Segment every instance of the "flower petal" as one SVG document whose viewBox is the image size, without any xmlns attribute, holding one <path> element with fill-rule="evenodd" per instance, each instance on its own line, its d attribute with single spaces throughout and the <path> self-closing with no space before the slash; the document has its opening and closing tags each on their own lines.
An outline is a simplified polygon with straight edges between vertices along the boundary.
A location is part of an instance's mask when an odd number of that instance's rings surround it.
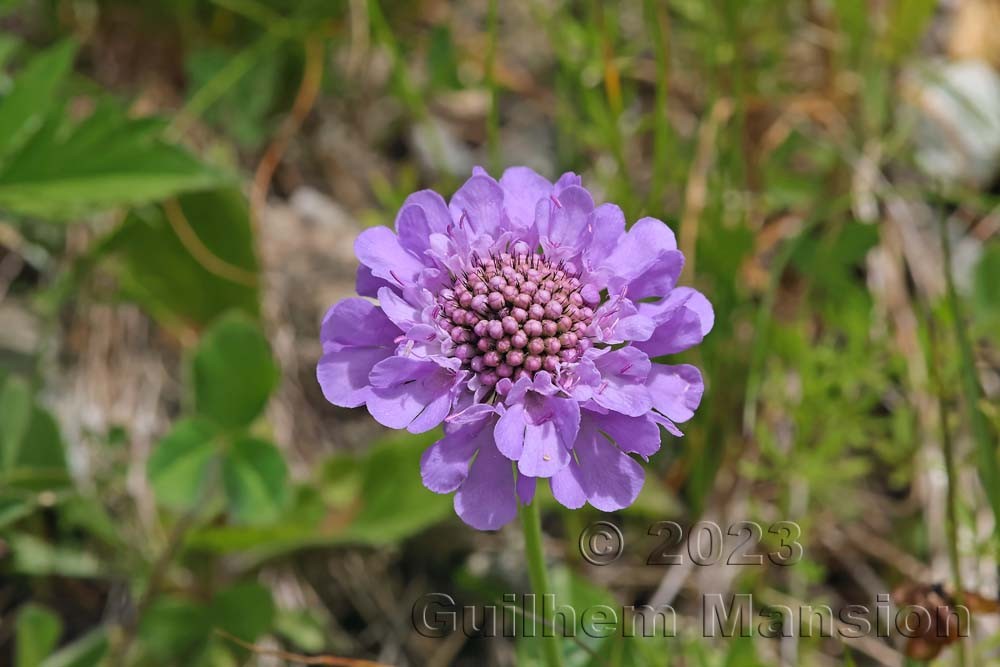
<svg viewBox="0 0 1000 667">
<path fill-rule="evenodd" d="M 354 246 L 356 255 L 362 263 L 370 268 L 373 275 L 394 284 L 405 286 L 415 284 L 422 271 L 427 267 L 422 261 L 405 249 L 400 243 L 399 237 L 388 228 L 383 226 L 376 226 L 363 231 L 356 240 Z"/>
<path fill-rule="evenodd" d="M 660 255 L 655 263 L 640 274 L 629 281 L 628 288 L 628 297 L 635 301 L 652 297 L 659 297 L 669 294 L 674 288 L 684 265 L 684 256 L 679 250 L 665 251 Z"/>
<path fill-rule="evenodd" d="M 692 365 L 672 365 L 654 364 L 648 376 L 647 383 L 656 409 L 674 422 L 683 423 L 692 417 L 700 403 L 704 390 L 704 384 L 700 371 Z"/>
<path fill-rule="evenodd" d="M 640 312 L 657 322 L 657 328 L 648 339 L 635 345 L 653 357 L 681 352 L 701 342 L 714 325 L 714 314 L 711 305 L 703 295 L 694 289 L 683 287 L 672 290 L 668 296 L 657 302 L 640 304 Z"/>
<path fill-rule="evenodd" d="M 554 190 L 557 197 L 566 188 L 574 186 L 581 186 L 582 180 L 580 176 L 573 172 L 564 172 L 559 178 L 554 185 Z"/>
<path fill-rule="evenodd" d="M 537 201 L 546 199 L 552 194 L 553 184 L 530 168 L 518 166 L 506 169 L 498 182 L 504 193 L 504 207 L 513 226 L 521 228 L 528 228 L 534 223 Z"/>
<path fill-rule="evenodd" d="M 579 509 L 587 503 L 587 494 L 582 485 L 583 475 L 577 462 L 573 461 L 550 478 L 550 488 L 555 499 L 561 504 L 570 509 Z"/>
<path fill-rule="evenodd" d="M 629 506 L 633 503 L 641 490 L 644 480 L 644 471 L 640 465 L 592 427 L 588 426 L 582 430 L 574 448 L 578 458 L 583 480 L 583 487 L 592 506 L 603 511 L 616 511 Z"/>
<path fill-rule="evenodd" d="M 477 175 L 467 180 L 453 196 L 449 205 L 449 209 L 454 220 L 460 221 L 460 225 L 467 223 L 476 233 L 496 236 L 502 227 L 504 194 L 499 184 L 489 176 Z"/>
<path fill-rule="evenodd" d="M 518 497 L 522 504 L 529 505 L 533 500 L 535 494 L 537 477 L 528 477 L 518 473 L 516 481 L 516 489 Z"/>
<path fill-rule="evenodd" d="M 586 268 L 590 271 L 595 271 L 617 246 L 625 232 L 625 215 L 617 205 L 606 203 L 597 207 L 591 214 L 588 221 L 587 230 L 590 241 L 583 252 L 583 261 Z"/>
<path fill-rule="evenodd" d="M 413 305 L 395 291 L 387 287 L 382 287 L 378 292 L 379 305 L 387 317 L 400 329 L 404 332 L 408 331 L 414 325 L 421 321 L 421 308 Z"/>
<path fill-rule="evenodd" d="M 660 432 L 656 422 L 652 421 L 648 415 L 637 417 L 631 417 L 615 412 L 600 414 L 587 412 L 587 418 L 601 431 L 611 438 L 625 453 L 636 453 L 646 459 L 658 451 L 661 444 Z"/>
<path fill-rule="evenodd" d="M 371 271 L 370 267 L 360 263 L 356 273 L 356 291 L 359 296 L 363 296 L 375 298 L 379 289 L 383 287 L 398 288 L 395 284 L 374 276 Z"/>
<path fill-rule="evenodd" d="M 441 195 L 432 190 L 426 189 L 410 194 L 404 202 L 400 212 L 412 205 L 420 207 L 425 215 L 430 232 L 435 233 L 445 233 L 453 222 L 447 205 Z M 399 230 L 399 219 L 396 223 L 397 232 Z"/>
<path fill-rule="evenodd" d="M 497 449 L 509 459 L 516 460 L 521 457 L 524 445 L 526 423 L 523 405 L 515 404 L 507 409 L 498 420 L 494 430 L 494 435 Z"/>
<path fill-rule="evenodd" d="M 412 204 L 403 206 L 396 218 L 396 228 L 400 245 L 408 251 L 418 257 L 422 257 L 424 253 L 430 246 L 430 237 L 431 229 L 424 209 L 420 206 Z"/>
<path fill-rule="evenodd" d="M 663 221 L 648 217 L 638 220 L 620 240 L 602 265 L 602 269 L 610 275 L 609 286 L 616 290 L 618 285 L 623 285 L 638 277 L 651 268 L 659 259 L 664 252 L 677 250 L 675 235 Z"/>
<path fill-rule="evenodd" d="M 394 345 L 394 340 L 401 332 L 378 306 L 362 298 L 349 298 L 340 301 L 328 310 L 322 323 L 320 335 L 324 348 L 332 344 L 367 347 L 390 347 Z"/>
<path fill-rule="evenodd" d="M 571 457 L 563 436 L 558 430 L 555 422 L 550 420 L 537 425 L 529 423 L 526 427 L 523 450 L 518 460 L 518 469 L 522 474 L 533 477 L 550 477 L 568 464 Z"/>
<path fill-rule="evenodd" d="M 370 413 L 380 423 L 391 428 L 404 428 L 414 433 L 426 432 L 442 422 L 448 414 L 454 398 L 453 389 L 457 382 L 457 374 L 430 361 L 395 356 L 384 360 L 372 369 L 370 377 L 373 387 L 366 402 Z"/>
<path fill-rule="evenodd" d="M 592 197 L 583 187 L 571 186 L 564 189 L 553 200 L 548 212 L 548 216 L 543 215 L 538 221 L 542 245 L 548 257 L 571 257 L 576 255 L 588 237 L 587 230 L 594 204 Z"/>
<path fill-rule="evenodd" d="M 423 453 L 420 464 L 422 480 L 426 488 L 437 493 L 449 493 L 455 491 L 468 476 L 469 464 L 477 449 L 484 444 L 489 445 L 489 440 L 483 437 L 484 432 L 488 435 L 488 430 L 477 425 L 455 430 L 433 444 Z"/>
<path fill-rule="evenodd" d="M 374 366 L 381 362 L 392 353 L 391 349 L 383 348 L 367 348 L 337 345 L 325 352 L 317 365 L 317 379 L 325 397 L 330 403 L 342 407 L 352 408 L 365 404 L 370 396 L 369 374 Z"/>
<path fill-rule="evenodd" d="M 679 353 L 700 343 L 705 338 L 701 332 L 701 323 L 696 313 L 686 308 L 682 308 L 673 319 L 657 328 L 649 339 L 636 345 L 653 357 Z"/>
<path fill-rule="evenodd" d="M 603 407 L 630 416 L 640 416 L 646 414 L 653 406 L 653 401 L 644 383 L 652 365 L 647 355 L 634 347 L 627 346 L 597 357 L 594 362 L 602 377 L 602 383 L 593 395 L 593 400 Z"/>
<path fill-rule="evenodd" d="M 455 495 L 454 500 L 455 511 L 465 523 L 478 530 L 495 530 L 514 519 L 517 513 L 517 506 L 514 475 L 511 462 L 494 447 L 487 443 L 481 446 L 466 479 Z"/>
</svg>

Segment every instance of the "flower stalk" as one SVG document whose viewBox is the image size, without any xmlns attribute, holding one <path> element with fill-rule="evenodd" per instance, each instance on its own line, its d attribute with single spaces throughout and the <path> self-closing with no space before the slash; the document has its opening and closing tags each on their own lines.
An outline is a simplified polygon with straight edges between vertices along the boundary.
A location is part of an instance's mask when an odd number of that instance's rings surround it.
<svg viewBox="0 0 1000 667">
<path fill-rule="evenodd" d="M 546 595 L 552 594 L 550 590 L 542 545 L 542 536 L 539 506 L 538 501 L 527 505 L 520 503 L 519 510 L 525 542 L 525 551 L 532 591 L 540 601 L 544 610 Z M 561 644 L 558 637 L 554 631 L 548 636 L 543 626 L 541 633 L 542 649 L 547 667 L 562 667 Z"/>
</svg>

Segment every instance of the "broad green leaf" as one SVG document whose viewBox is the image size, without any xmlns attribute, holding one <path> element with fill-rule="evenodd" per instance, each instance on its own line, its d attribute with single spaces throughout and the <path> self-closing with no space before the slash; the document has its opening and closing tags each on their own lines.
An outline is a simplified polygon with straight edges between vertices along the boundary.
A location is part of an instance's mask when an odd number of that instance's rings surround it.
<svg viewBox="0 0 1000 667">
<path fill-rule="evenodd" d="M 246 427 L 261 413 L 278 381 L 278 370 L 273 360 L 268 342 L 257 325 L 237 314 L 225 317 L 212 326 L 204 336 L 193 360 L 193 374 L 195 405 L 198 414 L 226 428 Z"/>
<path fill-rule="evenodd" d="M 17 77 L 11 92 L 0 100 L 0 174 L 4 169 L 4 163 L 11 153 L 17 149 L 35 132 L 41 127 L 57 99 L 56 93 L 68 74 L 76 51 L 76 46 L 71 42 L 64 42 L 35 57 Z"/>
<path fill-rule="evenodd" d="M 245 582 L 220 591 L 210 602 L 202 603 L 176 596 L 164 596 L 159 598 L 144 616 L 140 625 L 139 636 L 148 661 L 157 664 L 219 664 L 219 661 L 205 663 L 206 651 L 212 652 L 212 645 L 228 647 L 230 655 L 241 656 L 244 661 L 248 651 L 230 642 L 221 639 L 215 632 L 221 630 L 251 643 L 271 628 L 274 620 L 275 608 L 269 592 L 257 583 Z"/>
<path fill-rule="evenodd" d="M 17 457 L 14 462 L 16 467 L 30 470 L 49 471 L 59 473 L 64 473 L 66 469 L 66 463 L 63 442 L 56 422 L 49 412 L 36 405 L 32 408 L 30 421 Z"/>
<path fill-rule="evenodd" d="M 140 621 L 139 634 L 143 647 L 156 662 L 162 663 L 195 655 L 211 631 L 211 621 L 209 612 L 205 607 L 179 597 L 164 596 L 157 599 Z"/>
<path fill-rule="evenodd" d="M 421 483 L 419 463 L 423 451 L 440 436 L 437 432 L 418 435 L 397 435 L 384 439 L 371 450 L 357 457 L 336 456 L 324 469 L 320 479 L 318 492 L 311 487 L 301 488 L 279 520 L 267 525 L 235 525 L 202 527 L 193 533 L 189 543 L 202 549 L 225 553 L 253 551 L 257 557 L 284 553 L 310 545 L 357 543 L 380 545 L 397 543 L 454 514 L 451 496 L 431 493 Z"/>
<path fill-rule="evenodd" d="M 223 481 L 231 513 L 236 520 L 250 524 L 271 522 L 279 518 L 288 496 L 286 464 L 279 450 L 270 442 L 250 437 L 242 437 L 233 442 L 223 462 L 222 469 Z"/>
<path fill-rule="evenodd" d="M 38 667 L 55 647 L 62 632 L 62 623 L 58 616 L 44 607 L 29 603 L 20 609 L 17 617 L 15 633 L 15 649 L 16 653 L 15 662 L 15 667 Z"/>
<path fill-rule="evenodd" d="M 48 412 L 34 403 L 27 383 L 15 376 L 10 376 L 0 390 L 0 483 L 4 486 L 41 490 L 64 486 L 69 483 L 63 442 L 56 422 Z"/>
<path fill-rule="evenodd" d="M 93 667 L 97 665 L 101 665 L 108 648 L 107 631 L 105 627 L 100 627 L 63 647 L 43 661 L 40 667 Z"/>
<path fill-rule="evenodd" d="M 159 200 L 184 192 L 206 189 L 224 184 L 228 179 L 216 170 L 205 165 L 182 149 L 159 140 L 151 130 L 156 128 L 157 122 L 130 119 L 109 105 L 99 105 L 92 115 L 79 124 L 71 125 L 53 113 L 16 151 L 9 153 L 0 168 L 0 208 L 20 214 L 55 219 L 67 219 L 90 211 Z"/>
<path fill-rule="evenodd" d="M 205 326 L 228 310 L 237 310 L 256 318 L 259 309 L 257 266 L 253 246 L 253 236 L 248 209 L 243 195 L 235 190 L 216 190 L 185 195 L 164 207 L 152 207 L 131 213 L 109 243 L 108 248 L 121 262 L 121 281 L 125 294 L 139 302 L 163 323 Z"/>
<path fill-rule="evenodd" d="M 341 538 L 374 544 L 386 544 L 405 539 L 453 513 L 451 496 L 429 492 L 420 481 L 420 458 L 424 450 L 440 437 L 440 432 L 436 431 L 415 436 L 409 434 L 390 437 L 376 446 L 362 463 L 363 479 L 359 497 L 362 507 Z"/>
<path fill-rule="evenodd" d="M 190 663 L 192 667 L 240 667 L 241 664 L 233 654 L 234 650 L 232 642 L 227 640 L 221 636 L 215 636 L 209 638 L 200 654 Z"/>
<path fill-rule="evenodd" d="M 147 474 L 158 501 L 164 506 L 180 510 L 189 510 L 203 500 L 203 487 L 211 468 L 212 461 L 219 448 L 213 440 L 217 431 L 207 420 L 187 419 L 176 423 L 171 432 L 158 443 L 147 464 Z"/>
<path fill-rule="evenodd" d="M 192 548 L 219 553 L 229 553 L 242 552 L 243 558 L 258 558 L 262 560 L 288 553 L 304 546 L 329 543 L 329 538 L 325 534 L 323 522 L 330 518 L 330 509 L 324 505 L 317 492 L 311 485 L 302 485 L 290 492 L 291 500 L 287 503 L 280 520 L 265 524 L 244 524 L 206 525 L 193 530 L 187 544 Z"/>
<path fill-rule="evenodd" d="M 213 630 L 218 628 L 247 642 L 253 642 L 272 627 L 275 615 L 275 608 L 269 590 L 254 582 L 244 582 L 218 593 L 212 601 L 209 610 Z M 234 645 L 235 653 L 245 655 L 245 650 Z"/>
</svg>

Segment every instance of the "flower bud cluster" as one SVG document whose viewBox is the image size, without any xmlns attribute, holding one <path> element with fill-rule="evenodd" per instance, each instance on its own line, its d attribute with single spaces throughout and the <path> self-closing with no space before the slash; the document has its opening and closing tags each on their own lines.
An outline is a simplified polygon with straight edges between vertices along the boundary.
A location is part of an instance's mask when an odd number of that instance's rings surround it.
<svg viewBox="0 0 1000 667">
<path fill-rule="evenodd" d="M 456 279 L 451 287 L 443 289 L 438 296 L 437 320 L 455 344 L 453 354 L 487 386 L 493 386 L 502 378 L 517 379 L 544 369 L 554 373 L 562 362 L 571 363 L 577 360 L 591 344 L 586 332 L 593 318 L 593 303 L 588 303 L 581 291 L 581 283 L 575 266 L 570 262 L 550 263 L 542 254 L 514 251 L 483 258 L 474 255 L 471 269 Z"/>
</svg>

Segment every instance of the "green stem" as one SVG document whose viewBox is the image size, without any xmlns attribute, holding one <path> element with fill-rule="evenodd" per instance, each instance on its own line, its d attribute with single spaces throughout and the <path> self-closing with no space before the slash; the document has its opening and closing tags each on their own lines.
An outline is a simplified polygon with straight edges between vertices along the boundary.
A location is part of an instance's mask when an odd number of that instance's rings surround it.
<svg viewBox="0 0 1000 667">
<path fill-rule="evenodd" d="M 542 535 L 539 508 L 537 500 L 529 505 L 520 505 L 520 512 L 525 541 L 525 550 L 532 590 L 540 601 L 543 609 L 545 604 L 545 596 L 550 593 L 542 545 Z M 547 667 L 562 667 L 561 647 L 558 636 L 553 631 L 552 636 L 546 636 L 544 626 L 541 630 L 541 639 Z"/>
<path fill-rule="evenodd" d="M 997 458 L 997 448 L 994 435 L 980 406 L 982 392 L 979 382 L 973 349 L 954 282 L 952 268 L 950 241 L 947 229 L 947 220 L 942 219 L 939 224 L 946 292 L 945 296 L 953 326 L 958 349 L 963 391 L 972 434 L 977 446 L 979 475 L 994 515 L 994 547 L 997 561 L 1000 562 L 1000 462 Z"/>
<path fill-rule="evenodd" d="M 486 127 L 488 156 L 491 171 L 495 174 L 499 174 L 502 166 L 501 161 L 499 137 L 499 93 L 495 70 L 495 61 L 498 39 L 498 0 L 490 0 L 488 7 L 488 37 L 485 70 L 486 85 L 490 94 L 490 105 L 488 113 Z"/>
<path fill-rule="evenodd" d="M 946 527 L 949 557 L 956 604 L 960 605 L 964 604 L 964 585 L 962 580 L 958 546 L 958 481 L 952 437 L 948 422 L 948 411 L 946 401 L 946 391 L 940 375 L 941 363 L 936 324 L 933 313 L 927 313 L 928 337 L 931 356 L 929 366 L 932 389 L 937 394 L 938 417 L 947 481 L 946 504 Z M 956 664 L 963 667 L 966 663 L 965 644 L 960 636 L 957 646 Z"/>
</svg>

